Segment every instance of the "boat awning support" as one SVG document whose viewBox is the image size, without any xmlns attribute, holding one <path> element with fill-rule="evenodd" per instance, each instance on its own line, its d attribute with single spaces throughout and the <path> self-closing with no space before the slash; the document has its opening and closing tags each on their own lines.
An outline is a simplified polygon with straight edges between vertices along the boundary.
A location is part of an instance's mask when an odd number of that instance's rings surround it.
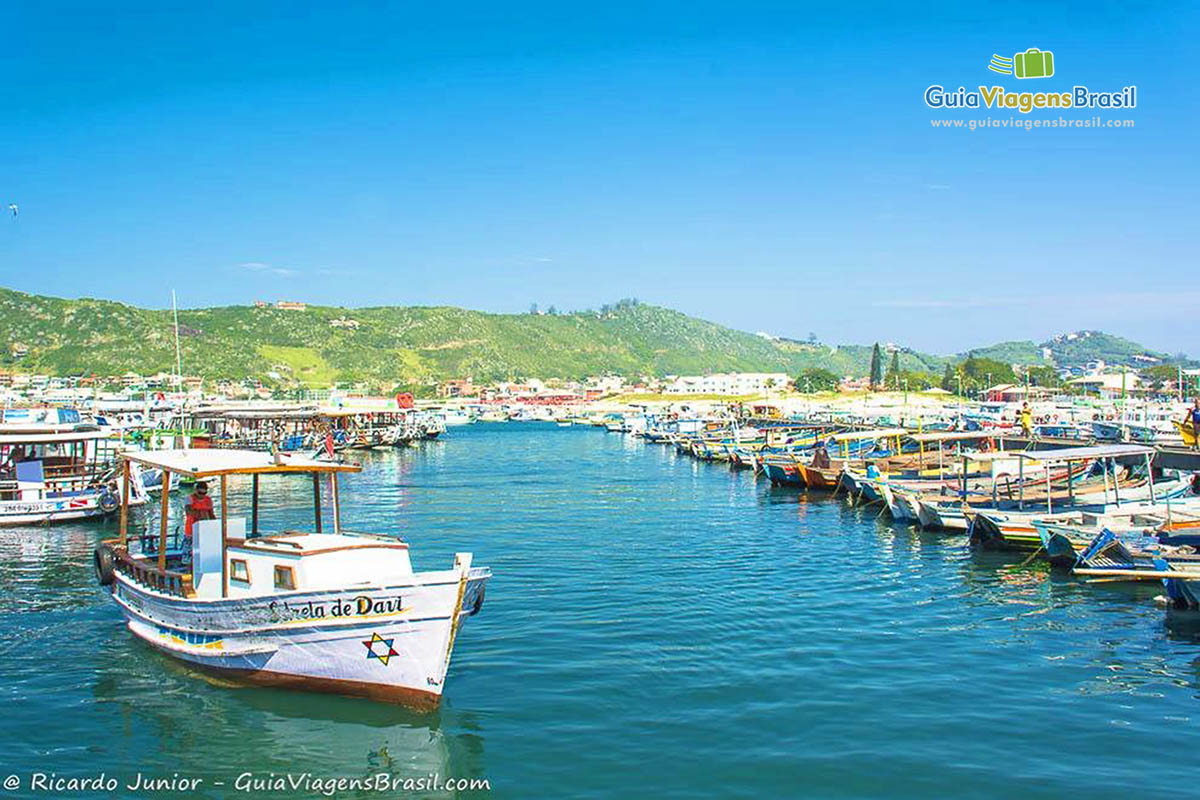
<svg viewBox="0 0 1200 800">
<path fill-rule="evenodd" d="M 1019 495 L 1018 510 L 1024 510 L 1024 459 L 1019 459 Z"/>
<path fill-rule="evenodd" d="M 252 476 L 252 497 L 251 520 L 251 538 L 257 537 L 258 533 L 259 511 L 259 476 L 257 473 Z"/>
<path fill-rule="evenodd" d="M 313 474 L 312 480 L 313 485 L 315 532 L 319 533 L 322 532 L 322 526 L 321 503 L 319 475 Z"/>
<path fill-rule="evenodd" d="M 1108 462 L 1112 470 L 1114 495 L 1116 504 L 1119 507 L 1121 503 L 1119 488 L 1119 482 L 1115 458 L 1109 457 Z"/>
<path fill-rule="evenodd" d="M 120 546 L 122 550 L 126 550 L 127 546 L 128 512 L 129 506 L 131 471 L 130 462 L 124 459 L 122 470 L 123 479 L 122 484 L 122 498 L 120 514 Z"/>
<path fill-rule="evenodd" d="M 170 474 L 167 470 L 162 469 L 162 485 L 160 511 L 160 530 L 158 556 L 158 570 L 165 572 L 166 565 L 167 534 L 169 510 L 170 494 L 168 490 Z"/>
<path fill-rule="evenodd" d="M 1052 503 L 1051 469 L 1047 468 L 1046 471 L 1047 508 L 1047 513 L 1049 514 L 1053 512 Z M 1068 463 L 1068 483 L 1069 481 L 1069 461 Z"/>
<path fill-rule="evenodd" d="M 1069 460 L 1067 462 L 1067 476 L 1066 476 L 1069 500 L 1069 504 L 1074 508 L 1075 502 L 1073 472 L 1073 461 Z"/>
<path fill-rule="evenodd" d="M 331 487 L 333 510 L 333 514 L 334 534 L 341 534 L 340 513 L 339 482 L 337 472 L 331 474 Z"/>
<path fill-rule="evenodd" d="M 1156 500 L 1154 484 L 1154 479 L 1151 456 L 1147 453 L 1145 456 L 1145 461 L 1151 504 L 1155 504 Z"/>
</svg>

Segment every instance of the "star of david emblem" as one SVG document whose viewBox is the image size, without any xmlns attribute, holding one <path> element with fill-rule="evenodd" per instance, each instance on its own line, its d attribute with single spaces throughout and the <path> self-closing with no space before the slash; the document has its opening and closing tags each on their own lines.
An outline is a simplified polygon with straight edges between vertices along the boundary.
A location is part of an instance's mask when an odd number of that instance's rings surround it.
<svg viewBox="0 0 1200 800">
<path fill-rule="evenodd" d="M 400 654 L 392 647 L 394 639 L 384 639 L 377 633 L 373 633 L 372 638 L 362 642 L 367 649 L 367 659 L 376 658 L 385 666 L 387 666 L 390 658 Z"/>
</svg>

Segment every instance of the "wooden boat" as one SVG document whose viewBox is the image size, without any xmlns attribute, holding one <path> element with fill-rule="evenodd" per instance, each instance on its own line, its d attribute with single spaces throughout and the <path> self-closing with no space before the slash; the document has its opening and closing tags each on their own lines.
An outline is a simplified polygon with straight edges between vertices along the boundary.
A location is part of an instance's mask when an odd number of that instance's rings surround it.
<svg viewBox="0 0 1200 800">
<path fill-rule="evenodd" d="M 764 473 L 771 482 L 776 485 L 806 486 L 801 462 L 791 454 L 770 454 L 763 456 L 760 463 Z"/>
<path fill-rule="evenodd" d="M 168 537 L 169 495 L 163 494 L 157 539 L 131 540 L 128 528 L 128 503 L 122 503 L 120 537 L 105 542 L 95 551 L 96 574 L 124 615 L 131 633 L 162 653 L 234 680 L 271 686 L 345 694 L 425 708 L 439 705 L 456 636 L 463 621 L 480 610 L 490 569 L 472 567 L 471 553 L 457 553 L 451 569 L 416 573 L 411 566 L 408 544 L 392 536 L 351 533 L 342 529 L 337 476 L 359 470 L 358 465 L 309 459 L 293 455 L 208 449 L 124 454 L 125 472 L 138 465 L 220 482 L 218 519 L 196 522 L 192 540 L 172 549 Z M 312 482 L 315 521 L 311 530 L 281 530 L 268 534 L 260 527 L 259 481 L 262 477 Z M 250 516 L 235 516 L 229 505 L 229 484 L 239 478 L 251 481 Z M 323 527 L 322 480 L 329 479 L 330 531 Z"/>
<path fill-rule="evenodd" d="M 986 509 L 978 509 L 969 529 L 972 543 L 989 549 L 1027 551 L 1040 550 L 1046 543 L 1036 523 L 1045 512 L 1023 512 L 1010 509 Z M 1108 503 L 1087 501 L 1099 499 L 1096 492 L 1077 495 L 1081 507 L 1099 515 L 1113 514 L 1121 509 Z M 1168 499 L 1190 489 L 1187 481 L 1178 481 L 1159 485 L 1158 500 Z M 1149 483 L 1131 483 L 1126 485 L 1127 492 L 1125 502 L 1138 502 L 1149 496 Z M 1061 558 L 1063 542 L 1057 542 L 1055 548 Z"/>
<path fill-rule="evenodd" d="M 840 483 L 842 469 L 841 465 L 825 467 L 815 466 L 810 463 L 800 465 L 805 484 L 811 489 L 832 490 L 836 489 Z"/>
<path fill-rule="evenodd" d="M 115 466 L 116 452 L 104 431 L 64 429 L 60 426 L 39 433 L 33 429 L 0 433 L 0 526 L 7 526 L 57 522 L 102 517 L 117 512 L 122 481 L 130 481 L 130 503 L 137 506 L 147 500 L 147 492 L 141 481 L 140 469 L 122 479 Z"/>
</svg>

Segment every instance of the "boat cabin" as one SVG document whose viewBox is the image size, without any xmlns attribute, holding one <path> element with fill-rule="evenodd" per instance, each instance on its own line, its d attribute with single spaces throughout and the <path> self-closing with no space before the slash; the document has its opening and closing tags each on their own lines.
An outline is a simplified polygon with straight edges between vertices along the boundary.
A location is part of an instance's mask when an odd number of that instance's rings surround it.
<svg viewBox="0 0 1200 800">
<path fill-rule="evenodd" d="M 109 445 L 107 434 L 100 431 L 22 432 L 0 432 L 0 500 L 37 501 L 72 497 L 92 490 L 113 468 L 114 451 Z"/>
<path fill-rule="evenodd" d="M 342 529 L 338 475 L 361 470 L 356 464 L 315 460 L 291 454 L 205 448 L 201 449 L 124 453 L 124 461 L 214 485 L 214 519 L 195 520 L 190 538 L 169 536 L 170 494 L 162 494 L 158 534 L 131 543 L 126 508 L 122 505 L 120 539 L 106 543 L 113 548 L 116 571 L 146 587 L 173 595 L 204 600 L 232 599 L 336 588 L 385 585 L 413 575 L 407 544 L 395 537 L 346 532 Z M 259 487 L 264 475 L 280 481 L 310 481 L 313 501 L 313 521 L 311 529 L 267 531 L 260 518 Z M 230 492 L 231 484 L 249 481 L 249 507 L 233 508 Z"/>
</svg>

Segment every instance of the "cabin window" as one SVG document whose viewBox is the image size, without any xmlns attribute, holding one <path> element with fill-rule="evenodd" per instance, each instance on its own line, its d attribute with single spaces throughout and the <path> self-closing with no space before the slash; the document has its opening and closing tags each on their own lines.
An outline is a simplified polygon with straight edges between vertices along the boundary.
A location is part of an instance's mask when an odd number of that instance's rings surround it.
<svg viewBox="0 0 1200 800">
<path fill-rule="evenodd" d="M 291 590 L 295 589 L 295 581 L 293 568 L 286 566 L 274 566 L 274 585 L 276 589 Z"/>
<path fill-rule="evenodd" d="M 250 576 L 248 566 L 246 561 L 241 559 L 233 559 L 231 562 L 231 572 L 230 579 L 236 581 L 246 583 L 250 583 Z"/>
</svg>

